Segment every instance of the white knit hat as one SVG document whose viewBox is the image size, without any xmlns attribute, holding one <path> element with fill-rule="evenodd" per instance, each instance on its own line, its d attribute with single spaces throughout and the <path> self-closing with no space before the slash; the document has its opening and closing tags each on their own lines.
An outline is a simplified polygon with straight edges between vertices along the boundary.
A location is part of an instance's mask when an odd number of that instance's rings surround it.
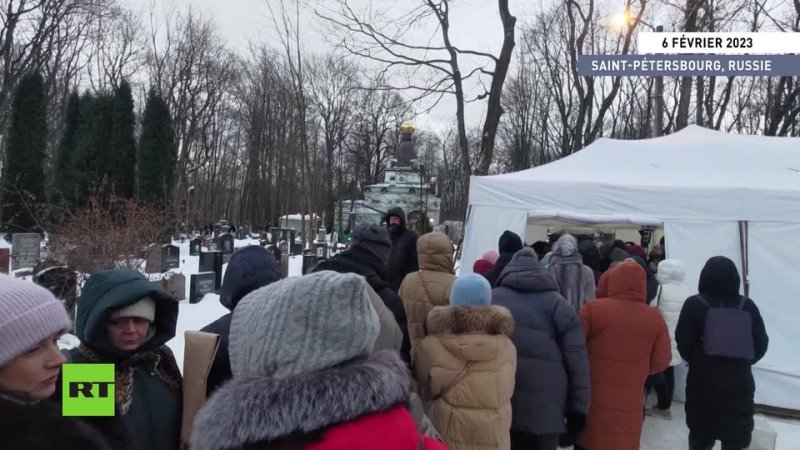
<svg viewBox="0 0 800 450">
<path fill-rule="evenodd" d="M 0 344 L 0 367 L 33 348 L 39 342 L 59 332 L 63 332 L 69 330 L 70 322 L 63 304 L 48 290 L 31 282 L 18 279 L 0 273 Z"/>
<path fill-rule="evenodd" d="M 150 297 L 144 297 L 137 302 L 114 311 L 111 315 L 109 319 L 116 319 L 126 317 L 135 317 L 144 319 L 152 323 L 155 319 L 156 302 Z"/>
</svg>

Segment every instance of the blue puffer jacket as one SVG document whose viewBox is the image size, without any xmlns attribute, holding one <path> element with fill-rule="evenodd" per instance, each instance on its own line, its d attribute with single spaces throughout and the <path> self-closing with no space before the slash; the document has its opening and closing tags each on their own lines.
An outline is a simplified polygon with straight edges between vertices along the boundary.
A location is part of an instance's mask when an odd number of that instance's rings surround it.
<svg viewBox="0 0 800 450">
<path fill-rule="evenodd" d="M 512 400 L 512 430 L 537 434 L 552 434 L 565 432 L 565 417 L 569 412 L 587 414 L 589 404 L 589 368 L 587 352 L 581 323 L 576 313 L 558 292 L 555 280 L 540 262 L 532 249 L 526 248 L 516 253 L 501 274 L 493 291 L 492 303 L 508 308 L 514 317 L 515 327 L 511 338 L 517 349 L 517 365 L 515 390 Z"/>
</svg>

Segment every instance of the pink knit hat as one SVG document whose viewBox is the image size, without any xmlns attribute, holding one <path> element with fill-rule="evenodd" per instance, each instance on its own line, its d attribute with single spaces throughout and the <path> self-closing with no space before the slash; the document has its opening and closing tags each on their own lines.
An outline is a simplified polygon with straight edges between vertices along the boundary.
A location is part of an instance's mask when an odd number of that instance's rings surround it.
<svg viewBox="0 0 800 450">
<path fill-rule="evenodd" d="M 489 262 L 493 265 L 495 265 L 499 257 L 499 253 L 492 249 L 490 249 L 485 251 L 485 252 L 481 254 L 479 259 L 485 260 Z"/>
<path fill-rule="evenodd" d="M 70 322 L 63 304 L 48 290 L 31 282 L 17 279 L 8 275 L 0 274 L 0 343 L 0 367 L 28 351 L 41 341 L 56 333 L 68 330 Z"/>
</svg>

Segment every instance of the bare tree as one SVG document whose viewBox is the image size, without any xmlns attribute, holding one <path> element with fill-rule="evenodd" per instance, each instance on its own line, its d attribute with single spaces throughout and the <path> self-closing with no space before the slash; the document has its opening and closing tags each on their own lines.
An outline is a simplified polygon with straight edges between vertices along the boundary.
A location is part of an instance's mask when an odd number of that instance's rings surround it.
<svg viewBox="0 0 800 450">
<path fill-rule="evenodd" d="M 349 134 L 356 99 L 358 84 L 357 67 L 342 58 L 328 55 L 314 61 L 309 70 L 310 105 L 313 113 L 319 122 L 324 141 L 324 175 L 325 184 L 324 189 L 326 193 L 324 201 L 326 225 L 329 232 L 333 230 L 336 198 L 342 194 L 341 170 L 338 170 L 339 180 L 337 193 L 334 189 L 334 177 L 337 173 L 337 153 L 341 153 L 342 145 Z"/>
<path fill-rule="evenodd" d="M 448 0 L 424 0 L 409 12 L 403 11 L 401 18 L 392 18 L 382 14 L 368 17 L 356 11 L 348 0 L 335 0 L 337 7 L 322 11 L 317 10 L 318 15 L 330 23 L 337 38 L 333 43 L 354 55 L 379 63 L 387 73 L 396 69 L 407 69 L 409 75 L 418 80 L 430 77 L 425 83 L 411 82 L 404 84 L 388 83 L 383 88 L 410 92 L 413 101 L 431 97 L 436 105 L 444 95 L 453 95 L 456 103 L 456 125 L 459 148 L 461 152 L 462 175 L 467 178 L 473 173 L 486 174 L 492 161 L 494 142 L 502 113 L 502 92 L 515 42 L 515 29 L 516 19 L 510 12 L 507 0 L 498 0 L 498 9 L 503 27 L 503 43 L 499 55 L 459 48 L 453 41 L 450 31 L 450 9 L 452 2 Z M 474 167 L 469 165 L 469 145 L 464 111 L 466 102 L 487 99 L 487 111 L 481 135 L 481 153 Z M 413 30 L 429 20 L 433 21 L 439 35 L 440 45 L 431 44 L 432 38 L 426 42 L 414 42 Z M 469 99 L 463 85 L 474 77 L 484 86 L 483 92 Z M 463 70 L 460 58 L 466 54 L 481 61 L 470 71 Z M 486 88 L 481 76 L 491 77 L 490 86 Z"/>
<path fill-rule="evenodd" d="M 214 140 L 208 133 L 218 127 L 215 120 L 233 81 L 234 55 L 227 49 L 212 20 L 200 17 L 190 11 L 184 16 L 172 13 L 166 14 L 164 37 L 160 36 L 155 17 L 155 11 L 151 11 L 151 45 L 147 58 L 152 86 L 160 92 L 169 105 L 175 127 L 175 137 L 178 144 L 178 181 L 175 191 L 175 206 L 186 205 L 192 174 L 211 162 Z"/>
</svg>

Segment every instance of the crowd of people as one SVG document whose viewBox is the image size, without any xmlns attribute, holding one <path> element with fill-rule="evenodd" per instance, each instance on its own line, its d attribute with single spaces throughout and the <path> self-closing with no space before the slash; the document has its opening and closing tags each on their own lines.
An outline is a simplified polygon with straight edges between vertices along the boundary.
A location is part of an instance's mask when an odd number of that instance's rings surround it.
<svg viewBox="0 0 800 450">
<path fill-rule="evenodd" d="M 46 288 L 0 274 L 0 422 L 14 432 L 0 433 L 0 449 L 241 449 L 554 450 L 560 446 L 592 450 L 638 450 L 645 413 L 668 419 L 674 388 L 674 365 L 689 364 L 686 406 L 690 450 L 708 450 L 720 439 L 725 450 L 746 449 L 753 429 L 753 364 L 765 355 L 769 338 L 754 301 L 739 295 L 740 279 L 734 263 L 722 256 L 709 259 L 701 273 L 697 296 L 689 296 L 681 285 L 685 275 L 682 262 L 664 258 L 663 242 L 649 255 L 636 243 L 598 242 L 565 234 L 527 248 L 519 236 L 506 230 L 495 249 L 486 250 L 469 274 L 455 275 L 453 242 L 437 231 L 418 237 L 405 226 L 405 213 L 396 209 L 388 212 L 386 225 L 359 225 L 351 234 L 350 248 L 317 265 L 309 274 L 281 280 L 273 254 L 257 246 L 244 248 L 233 254 L 224 276 L 219 300 L 231 312 L 202 329 L 221 338 L 206 381 L 208 399 L 196 415 L 192 430 L 182 430 L 182 376 L 166 342 L 175 335 L 179 304 L 137 272 L 121 269 L 93 272 L 82 289 L 74 329 L 81 345 L 61 353 L 56 340 L 71 326 L 63 305 Z M 63 417 L 60 412 L 61 365 L 66 362 L 115 363 L 115 417 Z M 659 402 L 646 409 L 647 391 L 655 391 Z"/>
</svg>

